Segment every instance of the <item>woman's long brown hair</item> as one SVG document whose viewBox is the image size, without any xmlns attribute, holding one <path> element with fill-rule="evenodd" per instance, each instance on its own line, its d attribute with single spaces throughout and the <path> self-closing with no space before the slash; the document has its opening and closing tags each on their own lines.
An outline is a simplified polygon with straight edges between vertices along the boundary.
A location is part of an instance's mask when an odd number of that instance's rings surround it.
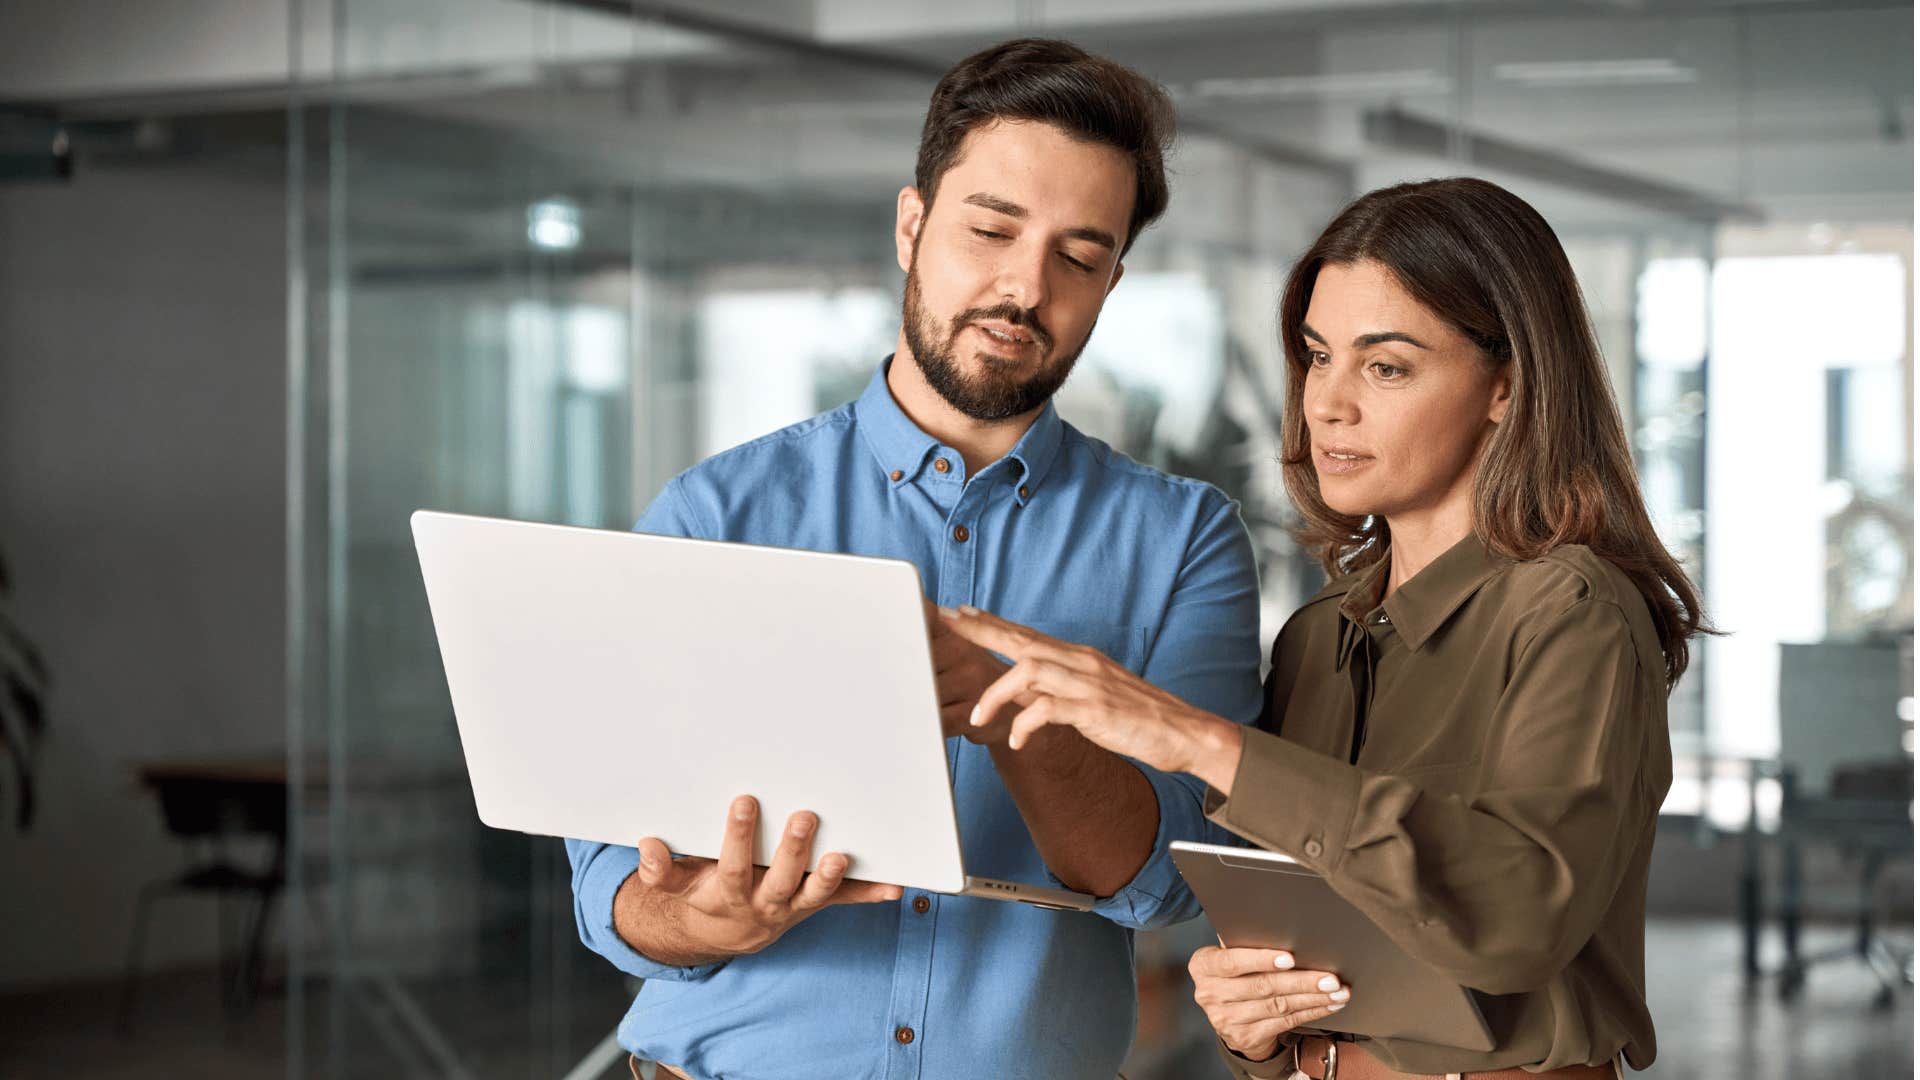
<svg viewBox="0 0 1920 1080">
<path fill-rule="evenodd" d="M 1386 556 L 1391 541 L 1385 519 L 1338 514 L 1321 499 L 1302 402 L 1308 358 L 1301 329 L 1320 267 L 1374 261 L 1388 269 L 1409 294 L 1478 345 L 1487 363 L 1510 369 L 1512 400 L 1476 467 L 1473 515 L 1475 531 L 1491 551 L 1508 558 L 1529 561 L 1565 544 L 1583 544 L 1627 574 L 1644 597 L 1659 635 L 1670 687 L 1688 667 L 1688 638 L 1707 629 L 1695 587 L 1658 537 L 1645 508 L 1623 425 L 1572 267 L 1550 226 L 1531 206 L 1498 185 L 1468 177 L 1401 184 L 1366 194 L 1343 210 L 1293 268 L 1282 297 L 1280 319 L 1288 373 L 1282 455 L 1285 487 L 1304 520 L 1299 537 L 1333 577 L 1370 566 Z"/>
</svg>

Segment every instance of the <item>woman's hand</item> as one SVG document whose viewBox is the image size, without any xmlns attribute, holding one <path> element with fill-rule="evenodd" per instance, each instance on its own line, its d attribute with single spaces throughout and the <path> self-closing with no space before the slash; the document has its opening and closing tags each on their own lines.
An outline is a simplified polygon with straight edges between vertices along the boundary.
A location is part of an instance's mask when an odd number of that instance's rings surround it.
<svg viewBox="0 0 1920 1080">
<path fill-rule="evenodd" d="M 1014 666 L 984 691 L 972 716 L 973 725 L 985 724 L 1006 706 L 1027 703 L 1012 722 L 1008 745 L 1017 750 L 1039 729 L 1050 724 L 1071 726 L 1097 745 L 1160 770 L 1190 772 L 1222 791 L 1230 791 L 1238 762 L 1242 733 L 1237 725 L 1192 706 L 1150 684 L 1094 648 L 1066 643 L 970 607 L 939 610 L 954 633 L 1013 661 Z"/>
<path fill-rule="evenodd" d="M 1278 1053 L 1281 1036 L 1292 1030 L 1343 1009 L 1351 993 L 1331 972 L 1293 970 L 1294 958 L 1285 951 L 1248 948 L 1221 948 L 1208 946 L 1196 951 L 1188 964 L 1195 988 L 1194 996 L 1223 1042 L 1232 1050 L 1251 1061 L 1264 1061 Z"/>
</svg>

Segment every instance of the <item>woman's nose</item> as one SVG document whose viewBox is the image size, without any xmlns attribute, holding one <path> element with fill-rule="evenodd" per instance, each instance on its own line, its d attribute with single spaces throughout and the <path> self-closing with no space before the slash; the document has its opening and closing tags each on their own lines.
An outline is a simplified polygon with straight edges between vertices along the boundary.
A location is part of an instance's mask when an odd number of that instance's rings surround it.
<svg viewBox="0 0 1920 1080">
<path fill-rule="evenodd" d="M 1356 395 L 1351 374 L 1342 371 L 1337 365 L 1333 365 L 1318 378 L 1309 381 L 1304 393 L 1307 415 L 1316 420 L 1329 423 L 1351 423 L 1358 419 Z"/>
</svg>

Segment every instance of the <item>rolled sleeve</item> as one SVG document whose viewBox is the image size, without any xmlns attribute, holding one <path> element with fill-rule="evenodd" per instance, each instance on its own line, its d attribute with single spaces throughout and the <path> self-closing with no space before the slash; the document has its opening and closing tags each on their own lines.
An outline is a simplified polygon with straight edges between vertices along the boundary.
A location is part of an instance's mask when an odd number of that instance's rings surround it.
<svg viewBox="0 0 1920 1080">
<path fill-rule="evenodd" d="M 1152 929 L 1198 917 L 1201 909 L 1176 868 L 1169 847 L 1171 841 L 1201 838 L 1211 829 L 1202 808 L 1204 785 L 1187 777 L 1164 773 L 1127 758 L 1144 776 L 1152 787 L 1158 806 L 1159 822 L 1151 853 L 1131 880 L 1113 895 L 1098 900 L 1092 912 L 1129 929 Z M 1066 887 L 1048 871 L 1049 882 L 1060 889 Z"/>
<path fill-rule="evenodd" d="M 614 928 L 614 899 L 625 880 L 633 873 L 638 864 L 637 849 L 570 839 L 565 842 L 573 871 L 576 925 L 583 943 L 625 973 L 647 979 L 692 982 L 702 981 L 725 966 L 725 961 L 690 967 L 669 966 L 652 960 L 631 947 Z"/>
</svg>

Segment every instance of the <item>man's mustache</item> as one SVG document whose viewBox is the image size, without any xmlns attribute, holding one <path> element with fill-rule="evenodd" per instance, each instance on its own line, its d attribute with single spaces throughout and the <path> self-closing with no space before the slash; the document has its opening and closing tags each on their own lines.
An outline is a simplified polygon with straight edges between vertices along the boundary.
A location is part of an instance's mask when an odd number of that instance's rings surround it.
<svg viewBox="0 0 1920 1080">
<path fill-rule="evenodd" d="M 954 318 L 952 326 L 952 336 L 957 337 L 958 333 L 972 323 L 989 320 L 997 320 L 1029 330 L 1043 349 L 1050 351 L 1053 345 L 1053 336 L 1038 319 L 1032 310 L 1009 304 L 1003 304 L 992 307 L 969 309 Z"/>
</svg>

